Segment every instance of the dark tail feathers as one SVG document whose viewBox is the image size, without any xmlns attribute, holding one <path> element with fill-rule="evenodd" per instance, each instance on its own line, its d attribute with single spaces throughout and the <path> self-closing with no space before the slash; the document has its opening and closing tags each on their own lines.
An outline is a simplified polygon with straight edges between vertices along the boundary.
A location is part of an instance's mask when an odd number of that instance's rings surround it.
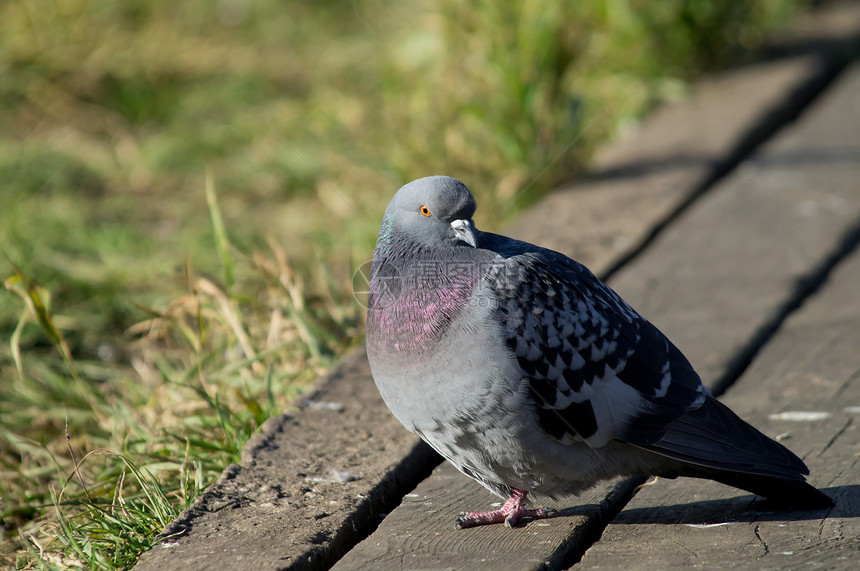
<svg viewBox="0 0 860 571">
<path fill-rule="evenodd" d="M 829 507 L 835 504 L 830 498 L 806 482 L 804 476 L 810 472 L 801 459 L 779 443 L 769 438 L 734 414 L 730 409 L 712 397 L 708 397 L 701 407 L 691 411 L 671 424 L 661 440 L 641 447 L 645 449 L 681 462 L 665 469 L 664 477 L 685 476 L 710 479 L 757 494 L 785 506 L 808 509 Z"/>
<path fill-rule="evenodd" d="M 693 465 L 686 465 L 677 472 L 678 476 L 694 477 L 713 480 L 727 485 L 745 490 L 763 497 L 782 507 L 789 507 L 801 509 L 819 509 L 831 507 L 835 504 L 832 499 L 805 481 L 799 480 L 786 480 L 775 477 L 725 471 L 711 468 Z M 670 477 L 677 474 L 669 474 Z"/>
</svg>

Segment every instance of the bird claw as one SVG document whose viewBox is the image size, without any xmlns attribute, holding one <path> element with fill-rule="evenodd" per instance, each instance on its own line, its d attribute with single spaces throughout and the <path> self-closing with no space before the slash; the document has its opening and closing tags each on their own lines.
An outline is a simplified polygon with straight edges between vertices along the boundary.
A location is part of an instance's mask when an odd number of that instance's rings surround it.
<svg viewBox="0 0 860 571">
<path fill-rule="evenodd" d="M 511 511 L 495 510 L 483 512 L 460 512 L 459 516 L 455 522 L 456 529 L 462 529 L 497 523 L 504 523 L 506 527 L 511 528 L 515 527 L 523 518 L 541 519 L 551 517 L 558 512 L 552 508 L 528 509 L 520 508 L 522 509 Z"/>
<path fill-rule="evenodd" d="M 504 523 L 507 527 L 512 528 L 523 518 L 531 518 L 538 519 L 550 517 L 556 514 L 557 510 L 550 508 L 527 509 L 522 506 L 526 493 L 516 489 L 511 498 L 500 509 L 482 512 L 460 512 L 455 524 L 456 528 L 461 529 L 496 523 Z"/>
</svg>

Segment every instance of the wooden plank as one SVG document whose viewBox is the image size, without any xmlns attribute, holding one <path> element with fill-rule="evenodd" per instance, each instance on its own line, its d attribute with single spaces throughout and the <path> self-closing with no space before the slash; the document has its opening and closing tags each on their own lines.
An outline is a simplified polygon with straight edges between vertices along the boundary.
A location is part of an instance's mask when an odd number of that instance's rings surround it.
<svg viewBox="0 0 860 571">
<path fill-rule="evenodd" d="M 637 258 L 614 276 L 612 286 L 672 339 L 688 357 L 706 382 L 715 382 L 735 366 L 734 360 L 743 355 L 752 337 L 769 324 L 761 318 L 777 319 L 789 292 L 802 290 L 810 272 L 832 255 L 857 220 L 860 197 L 857 166 L 860 155 L 860 68 L 853 66 L 795 122 L 743 164 L 719 187 L 705 196 L 674 222 L 670 230 L 657 238 L 644 256 Z"/>
<path fill-rule="evenodd" d="M 657 307 L 671 304 L 676 310 L 657 323 L 666 331 L 688 331 L 695 337 L 678 337 L 679 345 L 715 379 L 728 363 L 720 355 L 742 345 L 746 339 L 714 334 L 734 324 L 728 331 L 749 330 L 750 312 L 775 292 L 761 287 L 764 278 L 780 274 L 784 289 L 802 285 L 803 266 L 821 258 L 820 240 L 829 234 L 831 241 L 843 234 L 846 246 L 856 241 L 860 171 L 860 67 L 854 67 L 795 125 L 742 168 L 732 182 L 734 193 L 704 198 L 703 209 L 678 222 L 676 230 L 687 233 L 686 245 L 700 253 L 711 274 L 699 275 L 670 256 L 651 256 L 631 265 L 620 278 L 622 287 L 642 288 L 642 282 L 656 284 L 644 303 Z M 858 440 L 842 405 L 857 400 L 856 386 L 844 384 L 856 378 L 858 367 L 856 323 L 851 322 L 858 294 L 855 258 L 839 280 L 794 317 L 729 394 L 725 402 L 773 437 L 793 427 L 786 444 L 810 462 L 813 484 L 845 486 L 856 478 L 857 449 L 849 450 L 844 445 Z M 582 566 L 652 568 L 733 562 L 739 565 L 761 564 L 765 555 L 773 568 L 801 563 L 770 556 L 791 551 L 809 558 L 844 557 L 846 544 L 824 540 L 819 531 L 834 525 L 852 528 L 843 522 L 830 523 L 818 514 L 765 514 L 750 510 L 752 497 L 714 483 L 680 480 L 663 482 L 642 489 L 582 560 Z M 787 425 L 767 417 L 789 406 L 801 410 L 825 410 L 833 415 L 825 422 Z M 855 513 L 859 502 L 855 488 L 839 488 L 841 513 Z M 736 223 L 750 216 L 753 202 L 769 205 L 758 225 Z M 724 238 L 712 243 L 695 230 L 723 223 Z M 728 259 L 747 271 L 733 274 L 719 261 Z M 655 247 L 655 252 L 678 250 L 683 244 L 668 242 Z M 796 338 L 804 327 L 808 339 L 787 344 L 785 340 Z M 742 524 L 726 524 L 724 513 Z"/>
<path fill-rule="evenodd" d="M 637 249 L 654 231 L 703 190 L 718 175 L 735 164 L 743 154 L 788 121 L 821 86 L 829 71 L 816 56 L 803 57 L 751 66 L 706 79 L 697 84 L 688 101 L 656 109 L 634 135 L 600 150 L 595 157 L 592 171 L 584 178 L 553 193 L 519 217 L 506 234 L 562 252 L 586 265 L 597 275 L 603 275 Z"/>
<path fill-rule="evenodd" d="M 772 326 L 806 293 L 797 287 L 798 279 L 815 278 L 860 219 L 860 194 L 857 190 L 860 120 L 860 71 L 854 69 L 797 123 L 679 218 L 643 254 L 617 274 L 612 282 L 624 297 L 669 334 L 709 379 L 719 378 L 732 369 L 735 360 L 757 342 L 760 331 Z M 441 533 L 454 538 L 439 527 L 440 521 L 434 518 L 418 519 L 399 512 L 410 508 L 401 505 L 378 530 L 344 557 L 338 568 L 401 568 L 404 560 L 426 569 L 447 568 L 466 553 L 484 555 L 486 547 L 492 544 L 495 556 L 483 565 L 497 569 L 543 568 L 547 560 L 563 561 L 573 542 L 554 530 L 542 535 L 526 549 L 502 526 L 460 532 L 460 541 L 432 542 Z M 479 485 L 465 480 L 450 492 L 460 509 L 451 509 L 450 519 L 473 497 L 482 497 Z M 574 529 L 599 529 L 604 511 L 572 515 Z M 421 489 L 430 491 L 450 489 L 446 467 L 439 467 Z M 593 498 L 604 497 L 609 488 L 596 488 Z M 538 527 L 534 525 L 518 531 L 524 535 Z M 463 564 L 477 565 L 477 557 Z"/>
<path fill-rule="evenodd" d="M 387 569 L 487 569 L 558 568 L 562 562 L 554 560 L 552 547 L 567 542 L 574 542 L 590 531 L 586 523 L 601 514 L 603 507 L 599 504 L 606 498 L 600 493 L 591 493 L 580 498 L 568 498 L 552 504 L 562 516 L 538 521 L 513 529 L 502 526 L 487 526 L 472 529 L 465 533 L 454 526 L 456 514 L 465 509 L 487 509 L 501 505 L 498 499 L 480 486 L 476 486 L 447 462 L 434 471 L 433 476 L 422 482 L 391 515 L 385 518 L 371 538 L 357 546 L 332 568 L 337 571 L 374 568 Z"/>
<path fill-rule="evenodd" d="M 713 483 L 693 480 L 663 481 L 644 487 L 606 530 L 600 541 L 587 551 L 579 567 L 609 569 L 659 569 L 710 566 L 767 569 L 855 569 L 860 560 L 860 389 L 860 252 L 855 252 L 847 263 L 842 264 L 821 291 L 789 319 L 723 401 L 772 437 L 776 437 L 803 457 L 812 471 L 811 481 L 838 502 L 830 512 L 768 512 L 765 502 L 753 501 L 753 496 Z"/>
<path fill-rule="evenodd" d="M 135 569 L 241 569 L 326 568 L 360 539 L 357 535 L 379 523 L 381 513 L 398 504 L 403 494 L 414 487 L 440 460 L 432 450 L 406 431 L 388 412 L 373 383 L 363 348 L 347 357 L 295 411 L 266 423 L 263 433 L 252 439 L 243 451 L 241 464 L 229 467 L 218 482 L 164 530 L 163 535 L 176 535 L 144 554 Z"/>
<path fill-rule="evenodd" d="M 687 101 L 657 108 L 635 132 L 597 151 L 589 175 L 551 194 L 524 214 L 505 233 L 559 251 L 587 265 L 598 276 L 604 275 L 636 253 L 645 243 L 715 179 L 734 167 L 746 154 L 797 115 L 804 106 L 860 49 L 860 4 L 836 3 L 800 17 L 773 38 L 770 53 L 785 59 L 749 66 L 704 79 L 696 84 Z"/>
</svg>

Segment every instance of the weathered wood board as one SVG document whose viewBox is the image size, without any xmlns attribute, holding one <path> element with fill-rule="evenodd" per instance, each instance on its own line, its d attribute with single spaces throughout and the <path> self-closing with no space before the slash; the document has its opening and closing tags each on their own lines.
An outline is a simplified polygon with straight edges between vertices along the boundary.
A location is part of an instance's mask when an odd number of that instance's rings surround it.
<svg viewBox="0 0 860 571">
<path fill-rule="evenodd" d="M 772 327 L 809 292 L 800 285 L 818 279 L 860 224 L 860 193 L 857 181 L 857 160 L 860 156 L 860 70 L 853 69 L 800 119 L 681 216 L 640 256 L 617 274 L 611 282 L 632 304 L 666 331 L 711 381 L 729 375 L 736 361 L 761 341 L 760 332 Z M 476 557 L 462 563 L 472 568 L 517 569 L 542 568 L 547 560 L 565 561 L 564 551 L 571 549 L 571 541 L 552 524 L 534 545 L 518 541 L 502 526 L 459 532 L 460 541 L 433 539 L 453 537 L 453 532 L 440 531 L 438 518 L 416 518 L 407 503 L 390 515 L 378 530 L 339 561 L 338 568 L 400 568 L 404 561 L 409 561 L 407 568 L 447 568 L 470 552 Z M 451 490 L 449 468 L 440 466 L 418 490 L 447 490 L 463 509 L 462 500 L 484 493 L 477 484 L 466 481 Z M 600 512 L 576 515 L 574 528 L 600 525 Z M 603 497 L 608 489 L 597 488 L 592 499 Z M 485 559 L 487 547 L 492 545 L 493 557 Z M 518 532 L 528 534 L 538 525 L 534 525 Z"/>
<path fill-rule="evenodd" d="M 639 288 L 642 279 L 656 284 L 648 302 L 656 307 L 671 305 L 680 310 L 659 323 L 666 331 L 690 331 L 696 343 L 677 338 L 680 346 L 716 378 L 719 374 L 721 348 L 742 346 L 746 339 L 714 334 L 728 324 L 751 322 L 753 307 L 775 293 L 759 287 L 763 281 L 728 271 L 718 260 L 732 259 L 737 265 L 754 269 L 753 276 L 783 275 L 783 288 L 804 289 L 803 266 L 818 263 L 825 269 L 828 259 L 815 252 L 817 242 L 829 233 L 833 241 L 832 255 L 858 240 L 857 198 L 860 194 L 860 67 L 851 68 L 808 112 L 745 165 L 727 183 L 736 185 L 736 196 L 714 194 L 703 199 L 703 208 L 678 221 L 672 231 L 687 232 L 689 247 L 695 249 L 715 275 L 699 275 L 672 256 L 646 256 L 630 265 L 618 276 L 621 287 Z M 813 301 L 801 308 L 726 397 L 726 402 L 770 435 L 795 434 L 784 442 L 810 462 L 813 483 L 822 486 L 840 485 L 837 512 L 858 514 L 857 432 L 843 407 L 859 405 L 855 379 L 860 369 L 860 332 L 851 317 L 860 308 L 856 253 L 850 265 Z M 738 492 L 713 483 L 682 480 L 643 488 L 608 529 L 600 542 L 586 553 L 583 566 L 658 568 L 701 565 L 722 567 L 731 553 L 737 566 L 766 564 L 775 568 L 801 564 L 800 554 L 827 561 L 831 551 L 837 559 L 855 553 L 860 544 L 819 542 L 828 527 L 856 529 L 842 521 L 822 520 L 820 514 L 771 515 L 743 514 L 752 496 L 738 498 Z M 768 415 L 793 410 L 823 410 L 833 414 L 827 422 L 802 424 L 769 420 Z M 749 198 L 768 203 L 771 215 L 757 226 L 735 223 L 751 214 Z M 712 243 L 695 229 L 718 224 L 725 220 L 725 237 Z M 748 518 L 750 525 L 717 525 L 727 509 L 737 519 Z M 774 258 L 761 248 L 769 242 L 773 248 L 782 245 L 783 255 Z M 798 334 L 804 326 L 809 340 L 786 343 Z M 790 552 L 799 554 L 793 561 L 770 556 Z M 722 207 L 717 210 L 704 208 L 709 202 Z M 656 243 L 652 255 L 666 250 Z M 715 307 L 713 298 L 725 298 L 725 302 Z M 661 275 L 673 278 L 665 288 Z M 765 562 L 758 558 L 766 552 L 770 558 Z M 781 538 L 768 543 L 765 535 Z M 718 216 L 705 217 L 709 209 Z"/>
<path fill-rule="evenodd" d="M 762 308 L 774 319 L 783 310 L 787 291 L 801 295 L 812 270 L 823 265 L 840 249 L 857 221 L 860 190 L 857 167 L 860 162 L 860 68 L 856 65 L 845 72 L 797 121 L 790 125 L 679 218 L 647 250 L 615 275 L 611 285 L 671 338 L 690 359 L 707 382 L 721 378 L 734 355 L 743 354 L 752 334 L 762 328 Z"/>
<path fill-rule="evenodd" d="M 574 498 L 549 503 L 563 516 L 537 521 L 512 529 L 501 526 L 478 527 L 467 531 L 456 529 L 454 523 L 457 513 L 464 510 L 488 509 L 501 504 L 499 499 L 461 474 L 448 463 L 444 463 L 426 480 L 404 498 L 403 503 L 381 523 L 376 533 L 355 548 L 334 566 L 335 571 L 358 569 L 544 569 L 558 568 L 564 563 L 563 555 L 554 556 L 555 546 L 568 542 L 585 541 L 583 534 L 591 533 L 588 524 L 594 518 L 605 517 L 605 489 Z"/>
<path fill-rule="evenodd" d="M 790 121 L 836 72 L 860 52 L 860 3 L 835 3 L 799 18 L 773 38 L 770 51 L 776 59 L 703 79 L 696 84 L 688 100 L 655 109 L 635 133 L 597 151 L 591 174 L 549 195 L 520 217 L 506 233 L 564 253 L 589 266 L 598 275 L 603 275 L 633 254 L 717 177 L 734 167 L 751 149 Z"/>
<path fill-rule="evenodd" d="M 715 483 L 692 480 L 661 480 L 642 489 L 606 530 L 600 541 L 588 550 L 580 565 L 585 568 L 620 569 L 722 568 L 737 567 L 764 569 L 855 569 L 860 567 L 860 368 L 860 251 L 856 251 L 847 262 L 839 266 L 823 288 L 789 319 L 725 397 L 724 402 L 749 421 L 799 454 L 812 470 L 810 480 L 838 502 L 832 510 L 801 512 L 769 511 L 766 503 L 742 492 Z"/>
<path fill-rule="evenodd" d="M 675 214 L 699 194 L 715 177 L 734 164 L 743 153 L 779 128 L 801 108 L 811 94 L 817 91 L 828 72 L 819 59 L 812 55 L 752 66 L 710 78 L 699 83 L 688 101 L 656 109 L 634 136 L 619 141 L 598 152 L 592 172 L 584 178 L 547 196 L 537 205 L 519 217 L 506 234 L 562 252 L 588 266 L 596 275 L 601 275 L 627 257 Z"/>
<path fill-rule="evenodd" d="M 379 512 L 398 504 L 404 492 L 427 475 L 440 458 L 416 437 L 406 432 L 387 410 L 373 384 L 363 349 L 346 357 L 299 409 L 272 421 L 244 448 L 241 465 L 234 465 L 190 508 L 165 529 L 164 535 L 174 535 L 145 554 L 135 569 L 241 569 L 326 568 L 358 540 L 359 530 L 375 527 L 381 519 Z"/>
</svg>

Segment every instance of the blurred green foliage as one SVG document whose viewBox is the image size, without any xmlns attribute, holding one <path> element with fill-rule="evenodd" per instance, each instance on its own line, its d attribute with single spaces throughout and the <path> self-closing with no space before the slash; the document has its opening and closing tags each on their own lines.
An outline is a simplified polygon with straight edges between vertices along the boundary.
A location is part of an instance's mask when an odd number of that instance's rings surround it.
<svg viewBox="0 0 860 571">
<path fill-rule="evenodd" d="M 421 176 L 444 173 L 463 179 L 478 196 L 478 227 L 494 228 L 582 166 L 594 147 L 634 124 L 653 105 L 685 96 L 687 82 L 698 74 L 749 59 L 767 32 L 795 9 L 800 0 L 730 0 L 436 1 L 130 0 L 15 0 L 0 4 L 0 266 L 9 291 L 0 293 L 0 512 L 5 539 L 0 550 L 0 563 L 121 567 L 131 565 L 166 518 L 191 500 L 229 462 L 264 419 L 282 409 L 302 386 L 361 334 L 361 312 L 349 295 L 349 271 L 369 258 L 384 205 L 399 185 Z M 87 490 L 69 478 L 84 453 L 101 447 L 123 455 L 90 457 L 78 467 Z M 116 491 L 126 484 L 129 499 L 151 507 L 116 511 Z M 31 308 L 34 298 L 46 303 L 41 321 Z M 209 202 L 204 189 L 207 168 L 211 176 Z"/>
</svg>

